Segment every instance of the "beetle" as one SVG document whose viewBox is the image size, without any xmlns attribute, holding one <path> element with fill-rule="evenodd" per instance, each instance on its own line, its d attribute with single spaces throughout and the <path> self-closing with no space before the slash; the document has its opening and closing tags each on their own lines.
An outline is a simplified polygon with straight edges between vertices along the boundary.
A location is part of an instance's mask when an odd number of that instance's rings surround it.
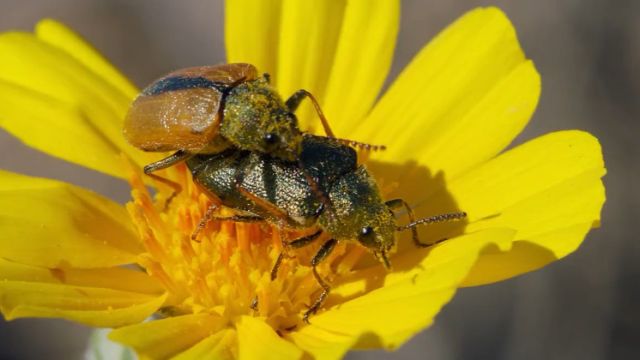
<svg viewBox="0 0 640 360">
<path fill-rule="evenodd" d="M 176 151 L 172 155 L 143 167 L 146 174 L 171 166 L 196 154 L 214 154 L 233 146 L 239 149 L 267 153 L 279 158 L 289 160 L 297 159 L 302 133 L 298 127 L 297 117 L 293 114 L 304 98 L 309 98 L 315 107 L 327 136 L 335 137 L 316 100 L 311 93 L 302 89 L 297 91 L 284 102 L 279 95 L 269 84 L 269 77 L 266 73 L 261 78 L 253 64 L 235 63 L 212 66 L 193 67 L 175 71 L 157 80 L 144 89 L 132 104 L 125 118 L 123 133 L 129 143 L 145 151 L 163 152 Z"/>
<path fill-rule="evenodd" d="M 322 293 L 305 313 L 302 319 L 306 322 L 318 310 L 328 295 L 331 287 L 319 276 L 316 268 L 332 251 L 340 241 L 355 241 L 369 250 L 388 270 L 391 266 L 387 255 L 396 245 L 395 232 L 411 230 L 414 244 L 419 247 L 429 247 L 436 243 L 421 243 L 416 229 L 417 225 L 464 219 L 467 213 L 459 212 L 439 215 L 416 220 L 411 207 L 403 199 L 383 200 L 374 178 L 363 165 L 357 165 L 357 153 L 350 147 L 323 137 L 304 135 L 301 145 L 300 162 L 292 162 L 257 153 L 232 149 L 216 155 L 198 155 L 187 160 L 187 165 L 191 172 L 194 180 L 221 204 L 239 211 L 239 215 L 223 218 L 215 218 L 209 210 L 198 226 L 200 230 L 210 219 L 251 222 L 256 221 L 266 221 L 280 227 L 299 229 L 314 227 L 319 229 L 313 233 L 284 244 L 283 249 L 300 248 L 312 243 L 326 232 L 331 238 L 325 241 L 311 260 L 313 275 L 322 289 Z M 406 208 L 410 221 L 408 225 L 398 226 L 393 210 Z M 284 255 L 284 250 L 277 259 L 271 273 L 271 279 L 275 279 Z M 321 193 L 326 199 L 318 198 Z"/>
</svg>

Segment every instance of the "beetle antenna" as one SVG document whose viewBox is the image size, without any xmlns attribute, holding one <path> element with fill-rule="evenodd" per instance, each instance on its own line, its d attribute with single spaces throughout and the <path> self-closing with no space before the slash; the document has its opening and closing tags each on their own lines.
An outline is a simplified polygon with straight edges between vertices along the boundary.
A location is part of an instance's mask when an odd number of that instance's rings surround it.
<svg viewBox="0 0 640 360">
<path fill-rule="evenodd" d="M 377 145 L 360 142 L 354 140 L 338 138 L 332 138 L 331 140 L 338 142 L 342 144 L 347 145 L 366 151 L 382 151 L 386 150 L 386 146 L 384 145 Z"/>
<path fill-rule="evenodd" d="M 419 225 L 426 225 L 436 223 L 446 222 L 453 221 L 458 221 L 463 219 L 467 217 L 467 212 L 457 212 L 455 213 L 442 214 L 416 220 L 406 225 L 402 226 L 397 226 L 395 231 L 402 231 L 414 228 Z"/>
<path fill-rule="evenodd" d="M 323 138 L 327 140 L 357 148 L 361 150 L 370 151 L 382 151 L 386 150 L 386 145 L 376 145 L 370 144 L 348 139 L 332 137 L 326 137 L 308 133 L 303 135 L 316 138 Z"/>
</svg>

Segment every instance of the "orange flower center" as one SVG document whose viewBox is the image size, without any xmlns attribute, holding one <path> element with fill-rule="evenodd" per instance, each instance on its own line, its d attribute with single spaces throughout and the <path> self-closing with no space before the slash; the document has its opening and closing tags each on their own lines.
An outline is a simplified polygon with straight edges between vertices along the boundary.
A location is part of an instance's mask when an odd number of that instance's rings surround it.
<svg viewBox="0 0 640 360">
<path fill-rule="evenodd" d="M 139 170 L 134 170 L 130 179 L 133 200 L 126 205 L 147 251 L 140 256 L 138 262 L 149 274 L 162 282 L 171 295 L 160 313 L 167 316 L 206 312 L 214 312 L 231 320 L 240 315 L 251 315 L 263 317 L 275 330 L 290 329 L 301 324 L 303 314 L 319 294 L 320 288 L 314 278 L 309 264 L 311 256 L 322 242 L 322 238 L 309 248 L 288 251 L 279 269 L 277 278 L 272 281 L 270 275 L 275 262 L 282 249 L 282 239 L 290 240 L 314 231 L 296 232 L 283 231 L 266 223 L 247 223 L 213 220 L 208 222 L 194 241 L 191 237 L 213 201 L 192 180 L 186 166 L 179 165 L 163 171 L 161 176 L 179 184 L 182 189 L 167 203 L 174 191 L 163 184 L 155 183 L 158 193 L 153 198 L 142 180 L 143 176 Z M 338 274 L 346 272 L 358 259 L 362 251 L 348 251 L 346 246 L 340 244 L 329 259 L 319 267 L 320 273 L 329 280 Z M 214 213 L 214 217 L 227 217 L 234 214 L 232 210 L 220 206 Z M 257 297 L 257 307 L 252 305 Z"/>
</svg>

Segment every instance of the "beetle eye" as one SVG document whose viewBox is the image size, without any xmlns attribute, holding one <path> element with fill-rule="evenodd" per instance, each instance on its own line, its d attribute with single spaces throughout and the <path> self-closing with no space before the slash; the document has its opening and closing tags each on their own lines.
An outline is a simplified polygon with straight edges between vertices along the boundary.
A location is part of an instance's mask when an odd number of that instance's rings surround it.
<svg viewBox="0 0 640 360">
<path fill-rule="evenodd" d="M 367 226 L 362 228 L 361 227 L 359 239 L 363 244 L 364 245 L 368 245 L 366 244 L 372 245 L 375 243 L 375 239 L 373 227 Z"/>
<path fill-rule="evenodd" d="M 267 148 L 271 148 L 279 142 L 279 138 L 277 134 L 272 133 L 268 133 L 264 135 L 264 141 L 266 145 Z"/>
<path fill-rule="evenodd" d="M 368 226 L 361 228 L 361 236 L 366 237 L 371 236 L 369 235 L 373 234 L 373 230 L 372 227 Z"/>
</svg>

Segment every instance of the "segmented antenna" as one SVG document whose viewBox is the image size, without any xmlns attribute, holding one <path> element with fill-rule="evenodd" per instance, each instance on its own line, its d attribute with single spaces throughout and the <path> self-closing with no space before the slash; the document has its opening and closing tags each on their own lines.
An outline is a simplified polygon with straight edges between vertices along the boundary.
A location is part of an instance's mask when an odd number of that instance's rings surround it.
<svg viewBox="0 0 640 360">
<path fill-rule="evenodd" d="M 386 150 L 386 146 L 384 145 L 376 145 L 365 143 L 359 142 L 354 140 L 338 138 L 331 138 L 331 140 L 333 140 L 342 144 L 350 146 L 366 151 L 382 151 Z"/>
<path fill-rule="evenodd" d="M 406 230 L 411 229 L 419 225 L 424 225 L 428 224 L 445 222 L 452 221 L 457 221 L 466 218 L 467 214 L 466 212 L 458 212 L 454 213 L 443 214 L 416 220 L 406 225 L 396 227 L 396 231 L 402 231 Z"/>
</svg>

